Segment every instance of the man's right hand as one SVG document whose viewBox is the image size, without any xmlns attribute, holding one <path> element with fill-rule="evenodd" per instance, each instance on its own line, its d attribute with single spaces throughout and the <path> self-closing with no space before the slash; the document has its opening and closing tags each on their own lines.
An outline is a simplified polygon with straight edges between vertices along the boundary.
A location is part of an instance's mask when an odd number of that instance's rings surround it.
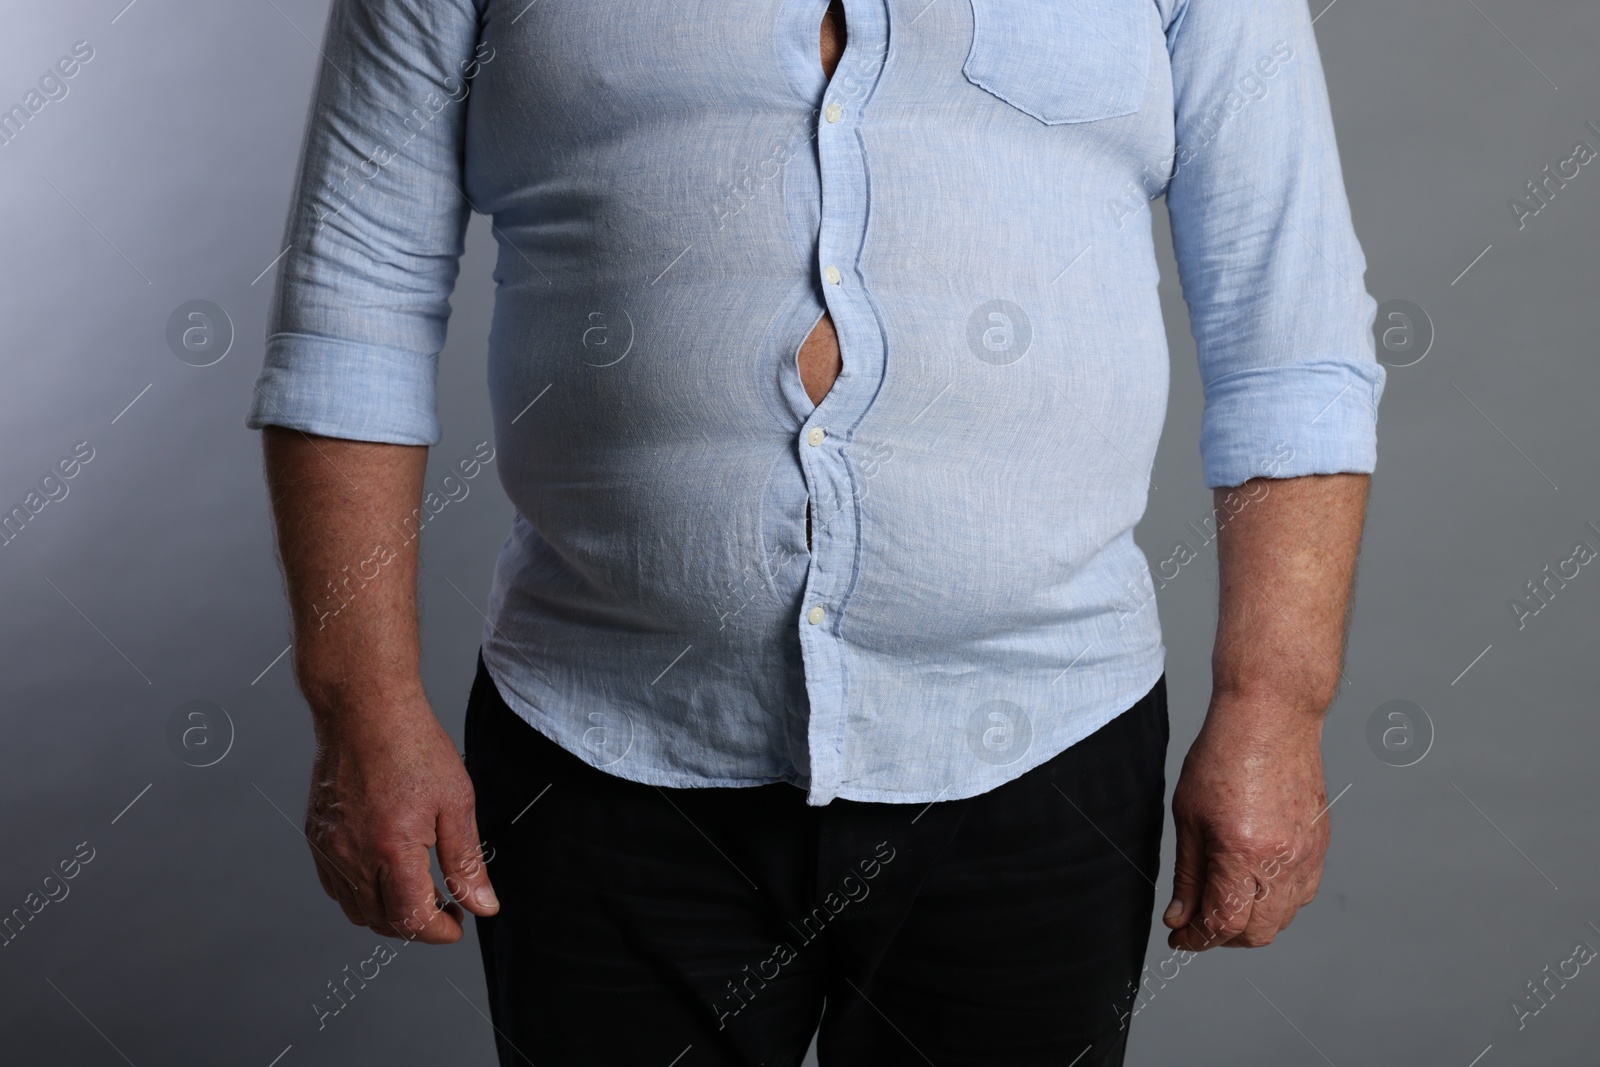
<svg viewBox="0 0 1600 1067">
<path fill-rule="evenodd" d="M 263 431 L 265 468 L 294 624 L 295 678 L 311 710 L 318 742 L 305 825 L 322 885 L 351 921 L 387 936 L 450 944 L 462 937 L 463 908 L 483 917 L 498 911 L 481 858 L 472 784 L 453 742 L 436 717 L 422 689 L 416 595 L 422 491 L 428 447 L 345 440 L 269 425 Z M 457 904 L 434 886 L 428 848 L 436 849 L 447 887 Z"/>
<path fill-rule="evenodd" d="M 340 904 L 349 919 L 382 935 L 437 944 L 454 943 L 462 937 L 463 907 L 479 916 L 492 915 L 499 909 L 485 869 L 475 816 L 473 785 L 452 741 L 422 696 L 387 706 L 380 718 L 351 713 L 319 717 L 316 752 L 305 826 L 323 888 Z M 433 883 L 428 849 L 436 848 L 450 898 Z"/>
</svg>

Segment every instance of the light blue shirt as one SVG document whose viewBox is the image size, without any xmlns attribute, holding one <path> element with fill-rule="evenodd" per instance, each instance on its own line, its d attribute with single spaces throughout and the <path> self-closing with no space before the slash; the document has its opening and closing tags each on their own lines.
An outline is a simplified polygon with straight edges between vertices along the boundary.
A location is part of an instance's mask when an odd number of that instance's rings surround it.
<svg viewBox="0 0 1600 1067">
<path fill-rule="evenodd" d="M 494 569 L 482 642 L 486 666 L 512 709 L 567 750 L 617 776 L 668 787 L 794 783 L 814 806 L 835 799 L 919 803 L 978 795 L 1042 763 L 1130 708 L 1162 675 L 1164 655 L 1149 566 L 1134 540 L 1168 399 L 1168 359 L 1148 201 L 1165 194 L 1206 397 L 1200 445 L 1206 484 L 1374 469 L 1376 412 L 1385 377 L 1370 333 L 1375 312 L 1343 188 L 1323 72 L 1304 0 L 846 0 L 848 47 L 831 81 L 819 65 L 819 26 L 827 0 L 578 0 L 333 0 L 271 314 L 265 359 L 248 422 L 366 441 L 436 444 L 435 375 L 470 210 L 490 215 L 499 249 L 488 373 L 498 473 L 517 514 Z M 844 371 L 815 408 L 799 380 L 796 350 L 827 308 L 837 327 Z"/>
</svg>

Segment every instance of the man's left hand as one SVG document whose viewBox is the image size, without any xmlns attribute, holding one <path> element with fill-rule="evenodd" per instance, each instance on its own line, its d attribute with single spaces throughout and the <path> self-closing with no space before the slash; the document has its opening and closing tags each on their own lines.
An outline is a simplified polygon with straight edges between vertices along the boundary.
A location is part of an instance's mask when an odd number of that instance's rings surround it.
<svg viewBox="0 0 1600 1067">
<path fill-rule="evenodd" d="M 1275 700 L 1214 699 L 1203 728 L 1187 754 L 1172 802 L 1177 838 L 1173 902 L 1162 920 L 1170 929 L 1168 947 L 1198 951 L 1217 946 L 1256 947 L 1269 944 L 1317 894 L 1330 835 L 1320 746 L 1322 718 Z"/>
</svg>

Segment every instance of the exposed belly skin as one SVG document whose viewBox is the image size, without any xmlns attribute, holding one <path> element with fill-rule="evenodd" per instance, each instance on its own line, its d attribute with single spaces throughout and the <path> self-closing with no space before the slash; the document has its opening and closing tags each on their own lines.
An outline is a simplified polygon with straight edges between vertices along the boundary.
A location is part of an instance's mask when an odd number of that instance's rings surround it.
<svg viewBox="0 0 1600 1067">
<path fill-rule="evenodd" d="M 825 310 L 822 318 L 803 342 L 798 352 L 798 369 L 802 384 L 813 405 L 820 403 L 835 382 L 842 368 L 842 359 L 834 326 L 830 316 Z M 846 41 L 846 25 L 842 0 L 832 0 L 822 19 L 820 31 L 820 61 L 825 74 L 831 78 L 844 49 Z M 806 542 L 809 550 L 811 543 L 810 507 L 808 503 L 807 513 Z"/>
</svg>

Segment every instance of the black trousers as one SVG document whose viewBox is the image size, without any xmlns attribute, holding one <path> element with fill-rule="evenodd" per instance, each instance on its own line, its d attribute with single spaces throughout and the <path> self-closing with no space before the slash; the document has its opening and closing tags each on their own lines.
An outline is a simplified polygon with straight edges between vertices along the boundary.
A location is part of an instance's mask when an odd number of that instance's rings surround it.
<svg viewBox="0 0 1600 1067">
<path fill-rule="evenodd" d="M 815 1032 L 823 1067 L 1011 1067 L 1104 1067 L 1123 1063 L 1128 1017 L 1151 928 L 1164 809 L 1164 755 L 1169 736 L 1164 675 L 1141 701 L 1088 738 L 1012 781 L 979 796 L 924 805 L 835 801 L 809 808 L 800 789 L 786 783 L 740 788 L 664 788 L 633 782 L 589 766 L 523 721 L 502 701 L 480 658 L 466 718 L 466 758 L 501 911 L 476 921 L 501 1067 L 799 1065 Z"/>
</svg>

